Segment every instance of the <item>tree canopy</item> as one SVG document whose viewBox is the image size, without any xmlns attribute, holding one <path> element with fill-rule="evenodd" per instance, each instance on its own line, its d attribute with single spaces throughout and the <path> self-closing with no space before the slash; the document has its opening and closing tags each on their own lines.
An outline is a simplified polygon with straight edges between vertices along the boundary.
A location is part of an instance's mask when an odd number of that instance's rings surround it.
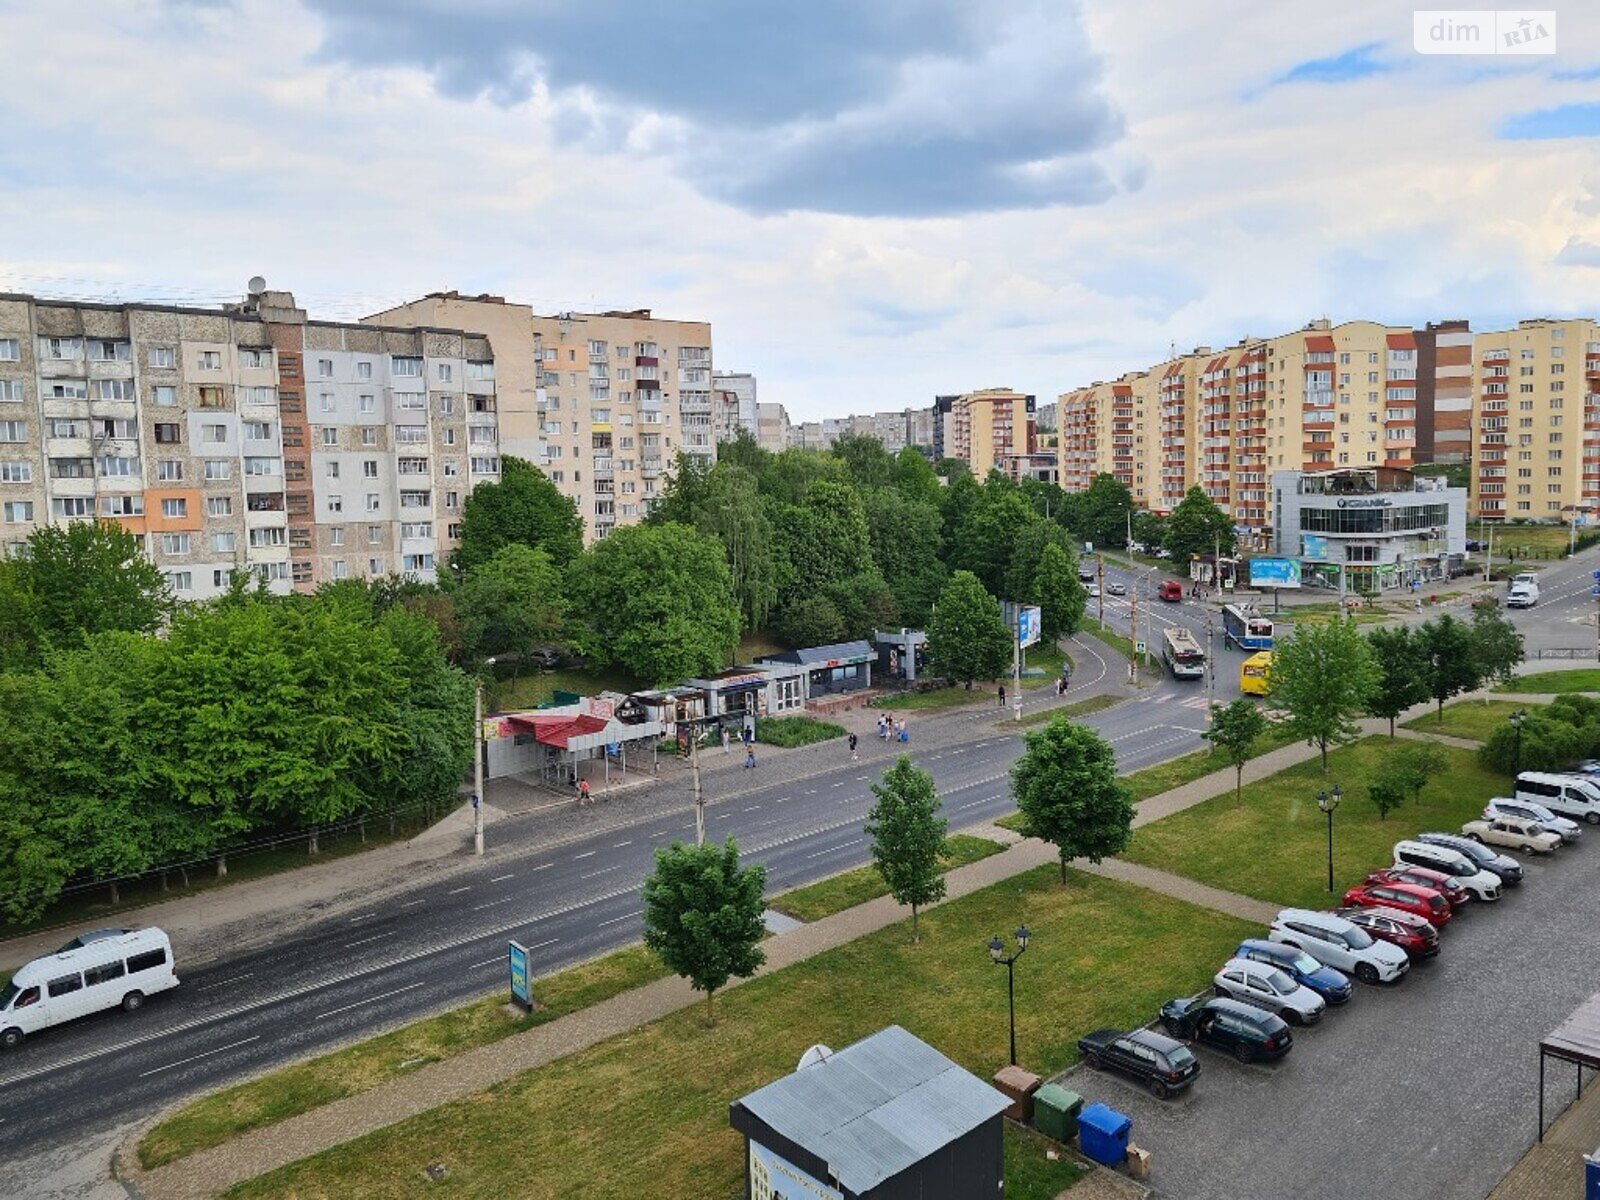
<svg viewBox="0 0 1600 1200">
<path fill-rule="evenodd" d="M 1299 624 L 1290 635 L 1275 644 L 1269 694 L 1274 705 L 1286 711 L 1288 728 L 1320 750 L 1322 769 L 1326 772 L 1328 747 L 1352 742 L 1360 734 L 1355 718 L 1366 709 L 1381 677 L 1371 649 L 1350 618 L 1337 618 L 1322 624 Z"/>
<path fill-rule="evenodd" d="M 1163 531 L 1163 544 L 1175 563 L 1187 563 L 1193 556 L 1212 553 L 1219 542 L 1224 551 L 1231 551 L 1234 544 L 1233 520 L 1196 484 L 1190 487 L 1183 498 L 1166 519 Z"/>
<path fill-rule="evenodd" d="M 564 496 L 539 469 L 524 460 L 510 455 L 502 457 L 499 482 L 478 483 L 467 495 L 462 505 L 460 541 L 452 559 L 455 570 L 462 573 L 488 560 L 500 548 L 513 542 L 545 551 L 558 567 L 573 561 L 582 549 L 583 522 L 573 501 Z"/>
<path fill-rule="evenodd" d="M 928 628 L 927 655 L 930 672 L 970 685 L 976 680 L 993 678 L 1002 672 L 1013 654 L 1013 637 L 1004 622 L 999 604 L 971 572 L 957 571 L 942 591 Z"/>
<path fill-rule="evenodd" d="M 759 944 L 765 935 L 764 908 L 765 868 L 759 865 L 741 868 L 736 844 L 731 837 L 721 847 L 710 843 L 699 847 L 678 843 L 655 850 L 655 868 L 642 884 L 644 943 L 675 973 L 687 979 L 695 990 L 706 993 L 708 1020 L 714 1021 L 714 994 L 731 979 L 751 977 L 766 959 Z"/>
<path fill-rule="evenodd" d="M 1378 673 L 1377 683 L 1367 699 L 1367 713 L 1390 722 L 1390 737 L 1394 736 L 1396 719 L 1413 705 L 1428 698 L 1425 652 L 1416 633 L 1408 626 L 1400 625 L 1389 628 L 1377 628 L 1368 633 L 1367 638 Z"/>
<path fill-rule="evenodd" d="M 903 754 L 871 789 L 876 801 L 870 812 L 865 830 L 870 840 L 873 863 L 895 900 L 912 908 L 912 942 L 919 941 L 918 922 L 919 908 L 943 898 L 947 886 L 940 870 L 940 860 L 945 851 L 948 822 L 940 814 L 940 804 L 931 773 L 916 766 Z"/>
<path fill-rule="evenodd" d="M 1129 841 L 1134 810 L 1127 788 L 1117 779 L 1115 755 L 1109 743 L 1095 730 L 1057 715 L 1042 729 L 1024 734 L 1025 750 L 1010 772 L 1011 790 L 1024 819 L 1026 833 L 1057 847 L 1063 883 L 1069 861 L 1084 856 L 1095 864 L 1124 850 Z"/>
<path fill-rule="evenodd" d="M 468 572 L 455 591 L 455 613 L 463 643 L 475 661 L 498 655 L 522 656 L 547 644 L 565 644 L 569 635 L 563 579 L 547 553 L 515 542 L 500 548 L 488 559 Z"/>
</svg>

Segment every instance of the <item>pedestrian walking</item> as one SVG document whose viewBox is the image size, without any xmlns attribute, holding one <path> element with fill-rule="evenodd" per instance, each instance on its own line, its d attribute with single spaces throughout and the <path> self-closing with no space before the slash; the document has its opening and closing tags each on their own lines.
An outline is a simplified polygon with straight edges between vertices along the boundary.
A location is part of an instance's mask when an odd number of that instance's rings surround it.
<svg viewBox="0 0 1600 1200">
<path fill-rule="evenodd" d="M 578 800 L 580 807 L 589 805 L 592 801 L 588 781 L 585 779 L 580 779 L 578 786 Z"/>
<path fill-rule="evenodd" d="M 885 715 L 880 714 L 877 720 L 877 732 L 880 740 L 885 740 L 886 736 L 885 732 L 887 719 Z"/>
<path fill-rule="evenodd" d="M 908 743 L 909 736 L 905 721 L 899 723 L 897 734 L 898 741 L 902 743 Z"/>
<path fill-rule="evenodd" d="M 1000 685 L 998 689 L 998 705 L 1003 708 L 1006 702 L 1006 691 L 1004 686 Z"/>
<path fill-rule="evenodd" d="M 744 764 L 744 769 L 753 769 L 756 765 L 756 758 L 753 743 L 747 743 L 746 752 L 746 758 Z"/>
<path fill-rule="evenodd" d="M 858 739 L 856 734 L 852 732 L 848 737 L 848 745 L 850 753 L 851 761 L 858 761 Z"/>
<path fill-rule="evenodd" d="M 731 743 L 731 736 L 727 728 L 723 726 L 720 732 L 721 743 L 725 754 L 730 753 Z"/>
</svg>

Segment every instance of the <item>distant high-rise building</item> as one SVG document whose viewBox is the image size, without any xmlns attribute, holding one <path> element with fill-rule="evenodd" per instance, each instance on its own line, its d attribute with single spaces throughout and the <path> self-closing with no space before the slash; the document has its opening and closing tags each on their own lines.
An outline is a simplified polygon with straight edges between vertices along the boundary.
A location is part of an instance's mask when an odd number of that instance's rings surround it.
<svg viewBox="0 0 1600 1200">
<path fill-rule="evenodd" d="M 1031 412 L 1033 397 L 1002 388 L 993 388 L 966 393 L 956 397 L 951 407 L 951 437 L 945 449 L 947 456 L 963 460 L 980 481 L 995 467 L 1006 469 L 1003 461 L 1014 456 L 1030 454 L 1034 448 Z"/>
<path fill-rule="evenodd" d="M 780 403 L 760 402 L 757 407 L 757 425 L 756 438 L 762 448 L 774 453 L 780 453 L 792 444 L 792 431 L 786 408 Z"/>
<path fill-rule="evenodd" d="M 712 383 L 713 388 L 731 393 L 736 398 L 735 419 L 738 428 L 742 428 L 756 438 L 759 418 L 759 407 L 757 397 L 757 381 L 754 374 L 746 372 L 719 372 L 713 372 Z"/>
</svg>

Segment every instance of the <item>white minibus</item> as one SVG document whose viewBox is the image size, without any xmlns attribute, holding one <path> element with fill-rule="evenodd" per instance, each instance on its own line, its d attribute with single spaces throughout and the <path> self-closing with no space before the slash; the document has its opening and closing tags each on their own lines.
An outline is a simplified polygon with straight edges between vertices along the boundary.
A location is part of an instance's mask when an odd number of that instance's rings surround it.
<svg viewBox="0 0 1600 1200">
<path fill-rule="evenodd" d="M 148 995 L 177 987 L 169 938 L 161 929 L 152 927 L 138 930 L 107 929 L 86 933 L 66 944 L 57 953 L 30 961 L 19 969 L 0 995 L 0 1047 L 15 1047 L 28 1034 L 117 1006 L 130 1013 L 139 1007 Z"/>
</svg>

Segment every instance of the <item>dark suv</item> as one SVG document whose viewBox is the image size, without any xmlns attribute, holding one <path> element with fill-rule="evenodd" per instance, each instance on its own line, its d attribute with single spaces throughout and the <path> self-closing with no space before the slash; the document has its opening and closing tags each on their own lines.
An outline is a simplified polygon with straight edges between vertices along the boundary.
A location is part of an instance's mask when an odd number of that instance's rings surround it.
<svg viewBox="0 0 1600 1200">
<path fill-rule="evenodd" d="M 1179 1041 L 1141 1028 L 1126 1032 L 1102 1028 L 1079 1039 L 1078 1048 L 1088 1066 L 1115 1070 L 1143 1082 L 1157 1098 L 1165 1098 L 1192 1085 L 1201 1067 L 1192 1052 Z"/>
<path fill-rule="evenodd" d="M 1467 837 L 1441 833 L 1419 833 L 1414 840 L 1428 844 L 1445 847 L 1467 857 L 1481 869 L 1499 876 L 1505 886 L 1515 886 L 1522 882 L 1524 875 L 1523 867 L 1512 857 L 1498 853 Z"/>
<path fill-rule="evenodd" d="M 1280 1018 L 1259 1008 L 1223 997 L 1207 999 L 1197 996 L 1169 1001 L 1160 1008 L 1161 1025 L 1174 1037 L 1200 1041 L 1231 1054 L 1242 1062 L 1278 1059 L 1291 1048 L 1293 1040 L 1287 1024 Z"/>
<path fill-rule="evenodd" d="M 1241 943 L 1233 957 L 1269 964 L 1283 971 L 1298 983 L 1318 993 L 1330 1006 L 1346 1003 L 1352 996 L 1352 986 L 1348 977 L 1344 973 L 1322 964 L 1298 947 L 1263 939 L 1247 939 Z"/>
</svg>

